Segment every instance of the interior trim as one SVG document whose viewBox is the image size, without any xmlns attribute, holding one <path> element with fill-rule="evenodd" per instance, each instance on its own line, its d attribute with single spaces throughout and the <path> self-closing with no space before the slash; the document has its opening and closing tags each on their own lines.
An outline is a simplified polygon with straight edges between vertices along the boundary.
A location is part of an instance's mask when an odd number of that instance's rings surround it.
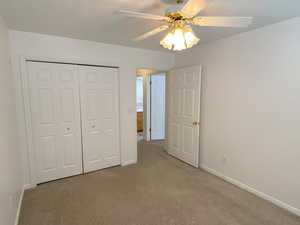
<svg viewBox="0 0 300 225">
<path fill-rule="evenodd" d="M 24 189 L 23 187 L 19 198 L 18 206 L 15 219 L 14 225 L 18 225 L 19 224 L 19 220 L 21 208 L 24 194 Z"/>
<path fill-rule="evenodd" d="M 108 66 L 100 65 L 90 64 L 74 63 L 61 62 L 57 61 L 52 61 L 36 60 L 26 60 L 26 62 L 32 62 L 47 63 L 62 64 L 76 65 L 83 66 L 99 67 L 110 68 L 114 68 L 119 69 L 119 67 L 113 66 Z"/>
</svg>

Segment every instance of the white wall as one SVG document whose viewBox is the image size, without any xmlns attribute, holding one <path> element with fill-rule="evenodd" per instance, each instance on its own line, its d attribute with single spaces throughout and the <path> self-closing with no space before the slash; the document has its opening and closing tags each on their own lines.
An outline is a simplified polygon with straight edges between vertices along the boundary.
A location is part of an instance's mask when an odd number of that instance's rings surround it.
<svg viewBox="0 0 300 225">
<path fill-rule="evenodd" d="M 10 31 L 11 46 L 12 50 L 13 67 L 17 82 L 17 107 L 21 142 L 23 157 L 24 183 L 28 188 L 31 184 L 27 153 L 26 142 L 26 137 L 24 119 L 24 110 L 22 100 L 20 79 L 20 64 L 19 60 L 20 56 L 26 56 L 41 57 L 45 59 L 62 59 L 69 61 L 118 66 L 120 67 L 120 112 L 122 164 L 127 164 L 136 162 L 137 158 L 136 131 L 136 98 L 135 94 L 136 76 L 136 68 L 152 68 L 160 70 L 167 70 L 174 66 L 174 55 L 169 53 L 165 53 L 106 44 L 88 41 L 65 38 L 54 36 L 16 31 Z"/>
<path fill-rule="evenodd" d="M 14 222 L 22 189 L 22 180 L 20 164 L 20 155 L 17 149 L 17 137 L 16 120 L 15 101 L 14 94 L 13 77 L 11 69 L 10 61 L 9 42 L 8 31 L 1 17 L 0 18 L 0 156 L 0 225 L 12 225 Z"/>
<path fill-rule="evenodd" d="M 200 158 L 201 164 L 219 173 L 243 183 L 288 205 L 282 205 L 286 207 L 291 206 L 300 209 L 300 136 L 299 132 L 300 122 L 300 18 L 295 18 L 287 21 L 245 33 L 195 48 L 177 55 L 176 62 L 177 67 L 194 64 L 200 64 L 204 67 L 203 78 L 201 117 Z M 300 214 L 298 209 L 289 208 Z"/>
</svg>

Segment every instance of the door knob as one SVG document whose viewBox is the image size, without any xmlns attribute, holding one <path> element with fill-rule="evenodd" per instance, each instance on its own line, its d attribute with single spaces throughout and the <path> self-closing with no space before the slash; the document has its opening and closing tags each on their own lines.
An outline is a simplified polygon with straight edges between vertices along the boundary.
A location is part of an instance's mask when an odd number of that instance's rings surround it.
<svg viewBox="0 0 300 225">
<path fill-rule="evenodd" d="M 198 122 L 194 121 L 193 124 L 194 126 L 199 125 L 200 125 L 200 122 Z"/>
</svg>

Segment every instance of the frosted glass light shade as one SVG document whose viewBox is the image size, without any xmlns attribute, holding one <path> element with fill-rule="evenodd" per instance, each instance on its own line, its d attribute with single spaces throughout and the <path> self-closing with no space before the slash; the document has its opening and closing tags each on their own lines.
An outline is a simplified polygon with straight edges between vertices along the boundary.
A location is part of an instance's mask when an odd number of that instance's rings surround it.
<svg viewBox="0 0 300 225">
<path fill-rule="evenodd" d="M 163 38 L 165 39 L 161 40 L 160 44 L 165 48 L 170 49 L 168 50 L 172 50 L 173 46 L 173 33 L 169 33 Z"/>
<path fill-rule="evenodd" d="M 200 39 L 196 37 L 194 33 L 191 28 L 187 27 L 176 27 L 163 38 L 160 43 L 163 47 L 169 49 L 169 50 L 180 51 L 192 47 L 198 43 Z"/>
</svg>

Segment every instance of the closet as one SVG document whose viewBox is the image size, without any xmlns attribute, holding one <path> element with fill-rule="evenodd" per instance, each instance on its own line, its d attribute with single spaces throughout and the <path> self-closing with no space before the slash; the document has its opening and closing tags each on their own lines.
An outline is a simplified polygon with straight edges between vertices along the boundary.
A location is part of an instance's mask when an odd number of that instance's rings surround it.
<svg viewBox="0 0 300 225">
<path fill-rule="evenodd" d="M 102 169 L 120 164 L 119 135 L 119 126 L 118 69 L 114 68 L 95 66 L 27 61 L 28 76 L 33 144 L 35 159 L 37 184 L 61 178 Z"/>
</svg>

